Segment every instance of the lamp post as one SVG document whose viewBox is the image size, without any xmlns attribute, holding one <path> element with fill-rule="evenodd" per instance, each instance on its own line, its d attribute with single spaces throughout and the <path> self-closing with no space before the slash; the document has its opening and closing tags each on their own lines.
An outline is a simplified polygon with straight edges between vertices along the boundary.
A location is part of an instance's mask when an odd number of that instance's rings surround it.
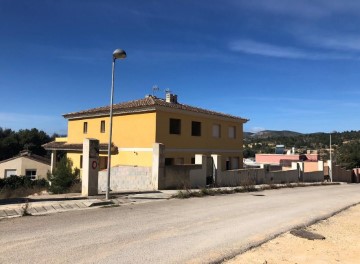
<svg viewBox="0 0 360 264">
<path fill-rule="evenodd" d="M 332 171 L 332 135 L 330 131 L 330 159 L 329 174 L 330 182 L 333 182 Z"/>
<path fill-rule="evenodd" d="M 113 53 L 112 72 L 112 83 L 111 87 L 110 106 L 110 123 L 109 134 L 108 153 L 107 174 L 106 198 L 107 200 L 109 199 L 110 185 L 110 180 L 111 160 L 111 154 L 112 134 L 112 129 L 113 109 L 113 105 L 114 85 L 114 80 L 115 60 L 118 59 L 125 59 L 126 57 L 126 53 L 124 50 L 120 49 L 116 49 Z"/>
</svg>

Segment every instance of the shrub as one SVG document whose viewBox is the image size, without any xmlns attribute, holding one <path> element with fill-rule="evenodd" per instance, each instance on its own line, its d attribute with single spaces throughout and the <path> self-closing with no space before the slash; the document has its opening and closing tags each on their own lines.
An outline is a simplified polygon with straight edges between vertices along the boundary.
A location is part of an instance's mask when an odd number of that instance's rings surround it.
<svg viewBox="0 0 360 264">
<path fill-rule="evenodd" d="M 15 175 L 2 179 L 0 179 L 0 198 L 4 198 L 23 197 L 43 190 L 47 190 L 47 189 L 49 185 L 48 181 L 45 179 L 31 180 L 29 177 L 25 176 L 14 176 Z"/>
<path fill-rule="evenodd" d="M 53 193 L 58 194 L 68 192 L 68 191 L 74 184 L 79 182 L 79 179 L 78 170 L 72 170 L 72 164 L 73 166 L 72 160 L 66 157 L 63 157 L 59 162 L 54 170 L 52 174 L 48 174 L 48 178 L 51 183 L 49 190 Z"/>
</svg>

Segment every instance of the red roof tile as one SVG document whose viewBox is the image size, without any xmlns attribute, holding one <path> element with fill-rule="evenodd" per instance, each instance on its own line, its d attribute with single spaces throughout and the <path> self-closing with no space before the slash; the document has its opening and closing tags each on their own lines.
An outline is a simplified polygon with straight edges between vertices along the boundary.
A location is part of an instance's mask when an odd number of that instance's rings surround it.
<svg viewBox="0 0 360 264">
<path fill-rule="evenodd" d="M 147 110 L 152 111 L 156 110 L 156 107 L 165 107 L 187 111 L 205 114 L 208 115 L 223 117 L 239 120 L 243 121 L 244 123 L 248 121 L 248 119 L 243 118 L 219 112 L 204 109 L 184 104 L 176 103 L 170 103 L 158 98 L 151 96 L 142 99 L 126 102 L 113 105 L 113 114 L 121 113 L 143 111 Z M 68 113 L 63 115 L 67 119 L 79 118 L 95 116 L 104 115 L 104 116 L 109 115 L 110 106 L 105 106 L 81 111 Z"/>
</svg>

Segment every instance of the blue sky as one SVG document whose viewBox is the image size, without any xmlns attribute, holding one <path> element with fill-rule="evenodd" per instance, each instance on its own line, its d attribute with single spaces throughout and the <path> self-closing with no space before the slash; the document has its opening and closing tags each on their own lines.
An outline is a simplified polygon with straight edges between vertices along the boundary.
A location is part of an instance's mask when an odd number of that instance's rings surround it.
<svg viewBox="0 0 360 264">
<path fill-rule="evenodd" d="M 141 98 L 151 93 L 153 84 L 160 87 L 157 97 L 164 97 L 164 90 L 168 88 L 179 96 L 179 102 L 235 115 L 251 119 L 245 126 L 245 131 L 274 130 L 292 130 L 305 133 L 353 130 L 360 130 L 360 1 L 344 0 L 252 0 L 193 1 L 107 0 L 39 0 L 29 1 L 0 0 L 0 99 L 0 127 L 9 128 L 16 130 L 35 127 L 50 133 L 66 133 L 67 125 L 61 114 L 110 104 L 110 96 L 112 51 L 118 48 L 126 50 L 128 58 L 116 61 L 115 86 L 115 103 Z"/>
</svg>

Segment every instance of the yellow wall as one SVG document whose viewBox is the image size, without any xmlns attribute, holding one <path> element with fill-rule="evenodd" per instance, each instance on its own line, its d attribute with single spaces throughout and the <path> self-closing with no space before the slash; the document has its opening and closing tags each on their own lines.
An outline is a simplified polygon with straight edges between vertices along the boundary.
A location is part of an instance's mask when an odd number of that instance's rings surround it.
<svg viewBox="0 0 360 264">
<path fill-rule="evenodd" d="M 243 132 L 243 123 L 240 121 L 225 120 L 218 117 L 210 117 L 194 113 L 185 113 L 158 111 L 157 114 L 157 125 L 156 142 L 165 144 L 166 150 L 166 157 L 172 158 L 181 157 L 185 159 L 185 163 L 190 163 L 191 159 L 196 154 L 218 154 L 222 156 L 223 169 L 224 167 L 225 169 L 226 159 L 232 157 L 239 157 L 239 166 L 242 167 Z M 170 118 L 181 119 L 181 134 L 179 135 L 169 133 L 169 122 Z M 191 136 L 192 126 L 192 121 L 201 122 L 201 136 Z M 213 137 L 213 124 L 217 124 L 221 126 L 221 134 L 220 138 Z M 236 138 L 234 139 L 228 137 L 228 130 L 230 126 L 236 127 Z M 170 152 L 167 150 L 173 148 L 177 151 Z"/>
<path fill-rule="evenodd" d="M 156 116 L 154 112 L 150 113 L 142 113 L 123 115 L 113 116 L 113 129 L 112 142 L 119 148 L 119 154 L 112 156 L 112 166 L 119 165 L 151 166 L 152 162 L 152 153 L 148 150 L 152 149 L 154 141 L 155 143 Z M 69 120 L 68 125 L 68 143 L 82 143 L 85 138 L 93 138 L 98 139 L 102 143 L 108 143 L 109 137 L 109 117 L 98 117 L 94 118 L 88 118 L 73 120 Z M 75 167 L 80 167 L 80 153 L 68 153 L 68 157 L 72 159 Z M 100 133 L 100 125 L 102 120 L 105 120 L 105 133 Z M 87 129 L 87 133 L 83 134 L 83 126 L 84 122 L 88 122 Z"/>
<path fill-rule="evenodd" d="M 117 116 L 113 116 L 113 130 L 112 141 L 119 147 L 152 147 L 155 137 L 155 113 L 145 113 L 141 114 L 133 114 Z M 94 118 L 90 118 L 73 120 L 69 120 L 68 125 L 68 143 L 82 143 L 84 138 L 94 138 L 99 139 L 100 143 L 107 143 L 109 138 L 109 117 L 98 117 Z M 100 133 L 100 126 L 101 120 L 105 120 L 105 133 Z M 88 131 L 85 135 L 83 132 L 83 126 L 84 122 L 88 122 Z"/>
</svg>

